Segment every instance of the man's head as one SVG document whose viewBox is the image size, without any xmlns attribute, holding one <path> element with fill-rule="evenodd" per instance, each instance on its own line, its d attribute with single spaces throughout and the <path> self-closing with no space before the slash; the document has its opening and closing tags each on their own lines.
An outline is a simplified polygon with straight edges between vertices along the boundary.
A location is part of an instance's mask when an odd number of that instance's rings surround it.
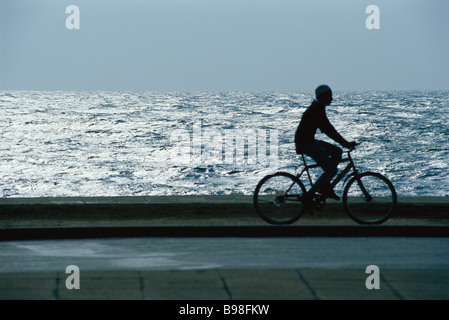
<svg viewBox="0 0 449 320">
<path fill-rule="evenodd" d="M 322 103 L 326 105 L 330 105 L 333 99 L 332 94 L 332 92 L 329 86 L 325 85 L 319 85 L 315 90 L 316 99 Z"/>
</svg>

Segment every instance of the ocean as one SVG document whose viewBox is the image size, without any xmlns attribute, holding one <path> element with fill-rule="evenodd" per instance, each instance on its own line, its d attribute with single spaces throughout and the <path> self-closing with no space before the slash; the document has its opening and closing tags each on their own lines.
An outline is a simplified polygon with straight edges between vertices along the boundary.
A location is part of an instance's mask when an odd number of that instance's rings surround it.
<svg viewBox="0 0 449 320">
<path fill-rule="evenodd" d="M 314 98 L 310 92 L 122 92 L 0 91 L 1 134 L 0 147 L 0 191 L 3 198 L 32 197 L 123 196 L 252 194 L 259 180 L 265 175 L 279 170 L 293 173 L 301 168 L 301 157 L 295 154 L 294 134 L 302 113 Z M 334 92 L 334 103 L 327 108 L 327 115 L 335 127 L 348 141 L 355 140 L 361 144 L 351 153 L 360 171 L 375 171 L 386 175 L 394 184 L 399 196 L 449 196 L 449 91 L 368 91 L 364 92 Z M 316 138 L 331 141 L 319 132 Z M 341 192 L 342 184 L 335 191 Z"/>
</svg>

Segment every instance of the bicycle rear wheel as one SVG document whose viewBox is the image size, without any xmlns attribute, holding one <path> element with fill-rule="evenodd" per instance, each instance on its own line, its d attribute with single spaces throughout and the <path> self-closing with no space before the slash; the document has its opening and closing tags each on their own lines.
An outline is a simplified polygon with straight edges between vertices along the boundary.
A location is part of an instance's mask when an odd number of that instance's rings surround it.
<svg viewBox="0 0 449 320">
<path fill-rule="evenodd" d="M 372 172 L 365 172 L 351 179 L 346 186 L 343 195 L 343 201 L 344 207 L 350 217 L 356 222 L 360 224 L 381 224 L 388 220 L 394 212 L 397 204 L 397 197 L 395 189 L 392 183 L 384 176 L 380 174 Z"/>
<path fill-rule="evenodd" d="M 263 178 L 256 187 L 253 199 L 256 210 L 260 217 L 267 222 L 271 224 L 290 224 L 299 219 L 303 212 L 303 205 L 300 199 L 306 190 L 302 182 L 294 176 L 288 173 L 283 172 L 279 172 L 272 175 L 269 175 Z"/>
</svg>

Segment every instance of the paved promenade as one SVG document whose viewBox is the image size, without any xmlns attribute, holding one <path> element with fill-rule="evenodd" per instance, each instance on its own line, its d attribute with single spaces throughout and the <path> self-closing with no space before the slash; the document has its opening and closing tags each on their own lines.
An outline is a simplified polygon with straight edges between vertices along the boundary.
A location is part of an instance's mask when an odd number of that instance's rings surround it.
<svg viewBox="0 0 449 320">
<path fill-rule="evenodd" d="M 67 289 L 65 284 L 68 274 L 59 272 L 21 273 L 0 273 L 0 299 L 139 299 L 164 300 L 249 300 L 389 299 L 398 300 L 420 299 L 449 299 L 449 270 L 427 270 L 417 269 L 395 270 L 380 270 L 380 289 L 367 289 L 365 282 L 369 275 L 362 270 L 318 270 L 289 268 L 291 269 L 234 269 L 139 271 L 127 271 L 81 272 L 80 289 Z M 334 230 L 336 237 L 342 228 L 371 232 L 375 230 L 415 230 L 417 237 L 420 230 L 425 230 L 427 236 L 448 236 L 449 216 L 449 198 L 399 198 L 398 214 L 382 226 L 361 229 L 344 213 L 341 203 L 329 202 L 324 210 L 311 216 L 304 216 L 293 226 L 300 229 L 280 229 L 266 224 L 255 214 L 250 196 L 197 196 L 193 197 L 129 197 L 0 199 L 0 236 L 20 235 L 19 239 L 26 239 L 26 232 L 48 230 L 70 230 L 74 232 L 90 230 L 113 230 L 118 227 L 136 231 L 151 228 L 155 230 L 188 230 L 194 228 L 232 230 L 266 230 L 267 235 L 278 236 L 273 230 L 297 230 L 319 232 Z M 37 238 L 46 238 L 42 232 Z M 156 229 L 166 227 L 172 229 Z"/>
<path fill-rule="evenodd" d="M 80 272 L 79 289 L 68 289 L 65 284 L 69 274 L 52 272 L 46 273 L 0 274 L 0 300 L 15 299 L 64 300 L 68 299 L 97 300 L 111 299 L 154 300 L 262 300 L 309 300 L 423 300 L 428 299 L 449 300 L 449 270 L 380 270 L 379 289 L 368 289 L 365 282 L 370 275 L 363 270 L 325 270 L 291 269 L 255 269 L 251 270 L 200 270 L 178 271 L 130 271 Z"/>
</svg>

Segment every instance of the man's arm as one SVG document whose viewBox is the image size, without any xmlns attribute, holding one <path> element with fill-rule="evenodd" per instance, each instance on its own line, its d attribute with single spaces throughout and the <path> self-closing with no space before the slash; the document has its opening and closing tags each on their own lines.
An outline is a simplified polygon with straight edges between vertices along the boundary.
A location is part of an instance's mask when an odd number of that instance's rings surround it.
<svg viewBox="0 0 449 320">
<path fill-rule="evenodd" d="M 349 142 L 340 135 L 339 133 L 330 122 L 326 115 L 324 113 L 324 117 L 321 120 L 319 124 L 319 129 L 330 138 L 346 148 L 348 148 L 352 147 L 355 143 L 353 142 Z"/>
</svg>

